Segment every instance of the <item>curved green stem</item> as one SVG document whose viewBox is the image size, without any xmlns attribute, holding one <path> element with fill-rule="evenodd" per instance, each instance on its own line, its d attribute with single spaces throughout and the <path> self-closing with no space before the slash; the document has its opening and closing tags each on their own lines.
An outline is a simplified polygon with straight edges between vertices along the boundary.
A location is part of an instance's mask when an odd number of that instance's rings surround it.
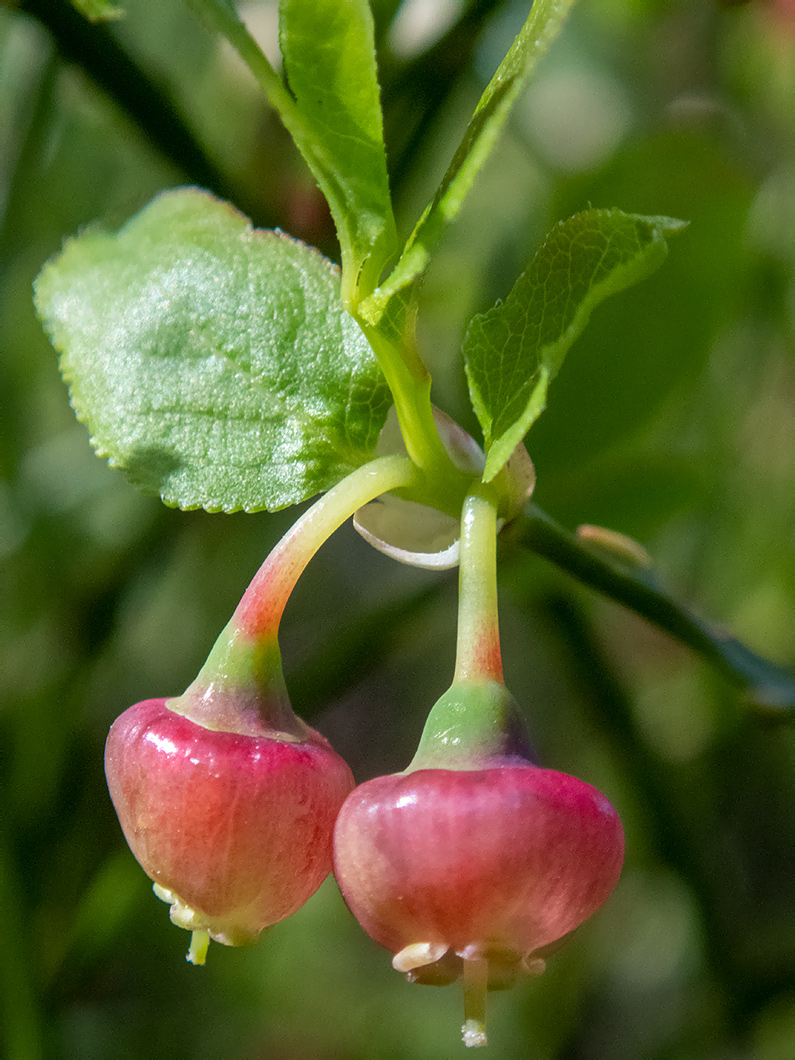
<svg viewBox="0 0 795 1060">
<path fill-rule="evenodd" d="M 289 596 L 308 563 L 327 538 L 361 507 L 381 494 L 396 488 L 415 485 L 421 476 L 410 460 L 399 456 L 387 456 L 372 461 L 353 472 L 322 496 L 296 522 L 273 549 L 252 581 L 235 612 L 232 621 L 250 637 L 276 635 Z"/>
<path fill-rule="evenodd" d="M 272 550 L 249 585 L 231 619 L 219 637 L 191 688 L 197 691 L 211 686 L 216 689 L 250 687 L 282 694 L 283 681 L 278 642 L 278 630 L 285 607 L 294 587 L 310 560 L 325 541 L 359 508 L 381 494 L 395 488 L 415 485 L 421 476 L 408 457 L 390 456 L 377 459 L 359 468 L 326 493 L 305 512 Z"/>
<path fill-rule="evenodd" d="M 795 709 L 795 673 L 756 654 L 739 641 L 707 623 L 671 597 L 660 585 L 650 567 L 634 565 L 617 555 L 614 560 L 598 554 L 581 543 L 578 538 L 561 527 L 533 503 L 514 525 L 514 539 L 524 547 L 548 559 L 580 581 L 628 607 L 700 654 L 732 681 L 746 690 L 760 708 L 776 711 Z"/>
<path fill-rule="evenodd" d="M 293 98 L 259 46 L 239 17 L 231 0 L 195 0 L 196 6 L 202 10 L 220 32 L 238 52 L 278 112 L 288 130 L 294 139 L 304 138 L 307 134 L 297 106 Z"/>
<path fill-rule="evenodd" d="M 431 377 L 413 345 L 407 342 L 398 344 L 380 330 L 357 318 L 377 358 L 393 397 L 396 411 L 406 449 L 411 459 L 425 474 L 424 500 L 457 517 L 461 509 L 461 503 L 472 478 L 455 467 L 441 440 L 434 417 L 430 397 Z"/>
</svg>

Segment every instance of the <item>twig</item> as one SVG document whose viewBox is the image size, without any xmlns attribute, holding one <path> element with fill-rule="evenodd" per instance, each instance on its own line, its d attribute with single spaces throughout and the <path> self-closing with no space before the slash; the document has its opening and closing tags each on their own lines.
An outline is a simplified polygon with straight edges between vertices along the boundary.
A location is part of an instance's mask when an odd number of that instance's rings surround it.
<svg viewBox="0 0 795 1060">
<path fill-rule="evenodd" d="M 756 654 L 741 642 L 709 624 L 672 598 L 660 585 L 652 570 L 589 548 L 535 505 L 529 505 L 513 528 L 512 537 L 519 544 L 549 560 L 588 586 L 625 605 L 703 656 L 728 678 L 747 692 L 755 707 L 775 713 L 795 709 L 795 672 Z"/>
</svg>

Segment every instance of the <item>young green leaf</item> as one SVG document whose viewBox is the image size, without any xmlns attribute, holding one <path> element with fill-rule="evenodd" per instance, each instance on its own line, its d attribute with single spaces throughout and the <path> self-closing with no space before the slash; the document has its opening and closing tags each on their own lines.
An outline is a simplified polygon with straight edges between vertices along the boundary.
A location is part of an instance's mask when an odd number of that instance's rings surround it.
<svg viewBox="0 0 795 1060">
<path fill-rule="evenodd" d="M 90 21 L 101 21 L 118 19 L 124 16 L 124 12 L 122 8 L 108 0 L 71 0 L 73 6 Z"/>
<path fill-rule="evenodd" d="M 368 0 L 280 0 L 280 41 L 288 84 L 295 98 L 303 126 L 297 143 L 328 200 L 337 227 L 343 254 L 343 284 L 353 283 L 368 295 L 375 286 L 384 265 L 397 246 L 388 181 L 374 43 L 373 21 Z"/>
<path fill-rule="evenodd" d="M 464 339 L 463 353 L 472 404 L 483 429 L 487 454 L 484 481 L 492 481 L 544 408 L 549 384 L 559 370 L 566 353 L 584 328 L 594 307 L 609 296 L 641 280 L 661 264 L 667 253 L 666 236 L 681 230 L 686 224 L 675 219 L 624 214 L 618 210 L 590 209 L 555 225 L 525 271 L 517 280 L 505 301 L 472 319 Z"/>
<path fill-rule="evenodd" d="M 268 96 L 315 177 L 330 206 L 342 250 L 342 299 L 350 309 L 373 289 L 397 242 L 388 183 L 374 48 L 373 20 L 367 0 L 283 0 L 280 4 L 280 39 L 289 87 L 279 77 L 240 18 L 231 0 L 193 0 L 240 54 Z"/>
<path fill-rule="evenodd" d="M 481 167 L 491 153 L 511 109 L 542 56 L 559 33 L 575 0 L 534 0 L 525 24 L 482 95 L 461 142 L 431 204 L 427 207 L 411 235 L 393 272 L 371 297 L 361 307 L 362 316 L 372 324 L 377 324 L 394 295 L 424 273 L 433 248 L 449 224 L 455 219 Z"/>
<path fill-rule="evenodd" d="M 217 511 L 278 509 L 326 489 L 371 457 L 389 405 L 388 391 L 370 349 L 356 324 L 340 306 L 338 270 L 317 252 L 277 232 L 255 230 L 235 209 L 194 188 L 161 194 L 116 235 L 90 229 L 68 242 L 62 254 L 45 267 L 36 283 L 37 309 L 61 355 L 61 365 L 78 417 L 88 425 L 96 450 L 143 488 L 160 494 L 166 504 Z"/>
</svg>

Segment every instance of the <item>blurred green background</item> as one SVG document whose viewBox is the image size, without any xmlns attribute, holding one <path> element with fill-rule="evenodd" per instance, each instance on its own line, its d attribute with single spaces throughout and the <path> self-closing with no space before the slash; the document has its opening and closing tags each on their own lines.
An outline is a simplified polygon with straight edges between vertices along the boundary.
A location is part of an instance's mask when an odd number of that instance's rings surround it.
<svg viewBox="0 0 795 1060">
<path fill-rule="evenodd" d="M 8 1060 L 232 1057 L 248 1060 L 415 1060 L 460 1056 L 461 992 L 409 986 L 347 913 L 333 881 L 251 950 L 212 949 L 203 971 L 184 963 L 188 934 L 175 929 L 125 846 L 104 786 L 101 749 L 110 721 L 134 700 L 178 693 L 192 679 L 255 569 L 296 513 L 227 516 L 169 511 L 97 460 L 70 410 L 53 353 L 32 312 L 31 281 L 65 236 L 94 221 L 117 227 L 163 187 L 196 182 L 232 199 L 259 224 L 279 227 L 336 254 L 329 216 L 286 136 L 231 51 L 215 41 L 183 0 L 128 0 L 125 20 L 92 28 L 62 0 L 23 0 L 0 8 L 0 627 L 3 639 L 0 720 L 0 1055 Z M 550 406 L 528 440 L 538 473 L 537 501 L 566 526 L 595 522 L 634 536 L 654 555 L 661 577 L 676 595 L 771 659 L 795 664 L 795 13 L 789 0 L 584 0 L 548 57 L 430 271 L 422 293 L 421 343 L 436 378 L 435 401 L 475 431 L 457 351 L 468 317 L 505 293 L 550 223 L 588 204 L 679 216 L 692 222 L 659 274 L 598 310 L 552 389 Z M 506 680 L 526 711 L 543 761 L 599 785 L 621 811 L 629 838 L 625 873 L 609 904 L 550 962 L 547 973 L 490 1000 L 490 1057 L 556 1060 L 792 1060 L 795 1054 L 795 737 L 789 724 L 749 703 L 690 651 L 531 556 L 506 550 L 501 571 Z M 406 766 L 429 705 L 450 683 L 454 646 L 455 572 L 439 575 L 399 567 L 372 551 L 346 526 L 313 562 L 288 608 L 282 633 L 286 670 L 295 708 L 328 735 L 361 780 Z M 404 233 L 435 187 L 479 93 L 527 13 L 528 0 L 375 0 L 390 169 Z M 273 55 L 276 4 L 247 2 L 241 8 Z"/>
</svg>

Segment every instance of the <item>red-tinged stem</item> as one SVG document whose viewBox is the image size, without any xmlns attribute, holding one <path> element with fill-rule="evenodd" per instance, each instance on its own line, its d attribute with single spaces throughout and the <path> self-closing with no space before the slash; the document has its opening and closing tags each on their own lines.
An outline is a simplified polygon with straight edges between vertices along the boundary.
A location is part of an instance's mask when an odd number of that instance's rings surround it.
<svg viewBox="0 0 795 1060">
<path fill-rule="evenodd" d="M 416 484 L 419 475 L 413 463 L 405 457 L 391 456 L 377 459 L 359 468 L 320 498 L 291 528 L 269 554 L 247 589 L 231 620 L 243 634 L 255 639 L 275 637 L 288 599 L 300 576 L 313 556 L 328 537 L 362 506 L 386 491 Z"/>
<path fill-rule="evenodd" d="M 388 456 L 363 465 L 321 497 L 295 524 L 272 550 L 250 584 L 231 619 L 215 643 L 200 673 L 182 698 L 170 701 L 170 707 L 205 725 L 235 731 L 247 731 L 248 722 L 240 721 L 245 708 L 252 713 L 252 724 L 266 723 L 279 731 L 300 735 L 301 729 L 291 709 L 284 682 L 278 643 L 278 627 L 290 594 L 309 561 L 326 539 L 359 508 L 390 489 L 416 485 L 421 474 L 406 456 Z"/>
<path fill-rule="evenodd" d="M 497 529 L 497 501 L 495 491 L 479 483 L 465 499 L 461 519 L 458 627 L 456 665 L 452 684 L 431 709 L 416 753 L 406 772 L 423 769 L 482 769 L 508 757 L 530 760 L 531 754 L 523 723 L 515 701 L 504 685 L 499 636 L 496 561 Z"/>
<path fill-rule="evenodd" d="M 496 569 L 497 503 L 488 487 L 480 486 L 465 499 L 461 522 L 457 648 L 454 681 L 492 681 L 502 684 L 503 676 L 499 635 Z"/>
</svg>

